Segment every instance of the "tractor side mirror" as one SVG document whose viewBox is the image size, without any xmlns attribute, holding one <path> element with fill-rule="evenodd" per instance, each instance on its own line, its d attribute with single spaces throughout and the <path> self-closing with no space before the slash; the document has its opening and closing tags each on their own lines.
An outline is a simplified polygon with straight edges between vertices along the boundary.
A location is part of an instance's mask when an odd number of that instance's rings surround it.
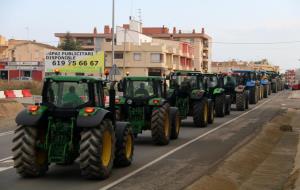
<svg viewBox="0 0 300 190">
<path fill-rule="evenodd" d="M 119 92 L 123 92 L 123 80 L 122 80 L 118 82 L 117 87 Z"/>
</svg>

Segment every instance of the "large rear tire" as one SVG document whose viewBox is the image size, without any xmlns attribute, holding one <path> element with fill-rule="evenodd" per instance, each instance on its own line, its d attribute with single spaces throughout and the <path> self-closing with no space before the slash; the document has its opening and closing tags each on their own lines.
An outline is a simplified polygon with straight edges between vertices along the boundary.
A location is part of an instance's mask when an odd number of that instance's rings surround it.
<svg viewBox="0 0 300 190">
<path fill-rule="evenodd" d="M 257 91 L 257 87 L 252 87 L 250 90 L 250 92 L 249 97 L 250 95 L 249 102 L 251 104 L 256 104 L 257 102 L 258 95 Z"/>
<path fill-rule="evenodd" d="M 14 166 L 19 174 L 23 177 L 36 177 L 44 175 L 48 169 L 48 163 L 47 159 L 48 157 L 47 152 L 36 147 L 37 141 L 41 141 L 41 137 L 45 137 L 45 133 L 39 133 L 38 128 L 23 126 L 21 126 L 15 130 L 15 134 L 13 140 L 13 149 L 12 147 L 13 154 Z"/>
<path fill-rule="evenodd" d="M 263 94 L 264 92 L 263 96 L 264 98 L 268 98 L 268 85 L 264 85 L 263 88 Z"/>
<path fill-rule="evenodd" d="M 244 111 L 245 109 L 245 104 L 246 106 L 245 102 L 246 102 L 244 93 L 242 92 L 238 93 L 236 93 L 236 107 L 237 111 Z"/>
<path fill-rule="evenodd" d="M 231 96 L 230 95 L 226 95 L 225 98 L 225 115 L 230 115 L 231 109 Z"/>
<path fill-rule="evenodd" d="M 111 120 L 105 118 L 101 123 L 99 128 L 94 128 L 84 129 L 81 133 L 79 162 L 82 176 L 89 179 L 104 179 L 110 176 L 113 165 L 115 153 L 115 134 L 113 126 Z"/>
<path fill-rule="evenodd" d="M 164 104 L 163 106 L 155 110 L 153 110 L 151 120 L 151 129 L 153 142 L 158 145 L 165 145 L 169 144 L 171 131 L 170 119 L 169 110 L 170 108 L 169 104 Z"/>
<path fill-rule="evenodd" d="M 225 115 L 226 103 L 225 94 L 221 94 L 221 95 L 216 96 L 215 101 L 215 106 L 216 116 L 219 117 L 224 117 Z"/>
<path fill-rule="evenodd" d="M 170 107 L 170 112 L 171 128 L 171 134 L 170 138 L 172 139 L 176 139 L 178 138 L 181 126 L 181 120 L 178 109 L 177 108 L 173 108 L 171 109 Z"/>
<path fill-rule="evenodd" d="M 208 102 L 207 98 L 203 98 L 201 99 L 203 100 L 194 102 L 193 111 L 193 117 L 194 125 L 197 127 L 206 127 L 208 123 L 208 111 L 209 107 L 208 106 Z"/>
<path fill-rule="evenodd" d="M 130 125 L 126 123 L 121 123 L 121 121 L 118 125 L 117 123 L 115 128 L 116 140 L 116 149 L 115 154 L 114 165 L 118 167 L 125 167 L 131 165 L 133 157 L 134 147 L 134 137 L 132 129 Z"/>
</svg>

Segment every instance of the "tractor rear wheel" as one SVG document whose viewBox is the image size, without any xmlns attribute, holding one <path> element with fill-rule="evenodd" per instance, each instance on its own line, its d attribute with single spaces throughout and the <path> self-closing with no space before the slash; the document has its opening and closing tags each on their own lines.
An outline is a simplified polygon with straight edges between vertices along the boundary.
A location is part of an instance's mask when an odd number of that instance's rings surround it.
<svg viewBox="0 0 300 190">
<path fill-rule="evenodd" d="M 230 115 L 231 109 L 231 96 L 230 95 L 226 95 L 225 98 L 225 115 Z"/>
<path fill-rule="evenodd" d="M 247 89 L 245 92 L 244 90 L 245 102 L 245 109 L 249 109 L 249 92 Z"/>
<path fill-rule="evenodd" d="M 80 149 L 80 155 L 79 159 L 81 172 L 84 177 L 90 179 L 105 179 L 110 175 L 113 165 L 115 153 L 115 134 L 113 126 L 111 120 L 105 118 L 101 123 L 99 128 L 93 128 L 85 129 L 81 132 Z"/>
<path fill-rule="evenodd" d="M 216 116 L 219 117 L 223 117 L 225 116 L 226 102 L 225 104 L 226 99 L 225 94 L 221 94 L 221 95 L 216 96 L 215 101 L 215 106 Z"/>
<path fill-rule="evenodd" d="M 236 93 L 236 107 L 237 111 L 244 111 L 245 109 L 245 107 L 246 103 L 245 105 L 246 100 L 245 97 L 246 99 L 244 92 L 239 92 L 241 93 Z"/>
<path fill-rule="evenodd" d="M 263 97 L 266 98 L 268 97 L 268 85 L 264 85 L 263 88 Z"/>
<path fill-rule="evenodd" d="M 173 139 L 177 139 L 180 131 L 181 124 L 181 120 L 178 109 L 176 108 L 172 108 L 174 109 L 170 109 L 170 113 L 171 127 L 171 134 L 170 138 Z"/>
<path fill-rule="evenodd" d="M 212 100 L 207 103 L 209 103 L 208 108 L 209 106 L 208 113 L 208 123 L 211 124 L 214 122 L 214 113 L 215 115 L 214 110 L 214 103 Z"/>
<path fill-rule="evenodd" d="M 14 166 L 19 174 L 23 177 L 36 177 L 44 175 L 48 169 L 48 163 L 47 159 L 48 157 L 47 152 L 36 147 L 37 140 L 38 142 L 45 138 L 45 134 L 43 133 L 40 134 L 37 128 L 24 126 L 21 126 L 15 130 L 15 134 L 13 140 L 13 149 L 12 147 L 13 154 Z"/>
<path fill-rule="evenodd" d="M 151 130 L 153 142 L 158 145 L 166 145 L 169 143 L 170 139 L 171 130 L 169 110 L 170 108 L 169 104 L 164 104 L 163 106 L 155 110 L 153 110 L 151 120 Z"/>
<path fill-rule="evenodd" d="M 118 167 L 122 167 L 129 166 L 132 162 L 133 155 L 134 149 L 134 137 L 132 129 L 130 125 L 125 123 L 118 123 L 120 124 L 116 124 L 115 130 L 116 138 L 116 149 L 115 154 L 114 165 Z"/>
<path fill-rule="evenodd" d="M 194 125 L 198 127 L 206 127 L 208 122 L 208 114 L 209 110 L 208 101 L 206 98 L 202 98 L 202 99 L 203 100 L 194 102 L 193 111 L 193 117 Z"/>
</svg>

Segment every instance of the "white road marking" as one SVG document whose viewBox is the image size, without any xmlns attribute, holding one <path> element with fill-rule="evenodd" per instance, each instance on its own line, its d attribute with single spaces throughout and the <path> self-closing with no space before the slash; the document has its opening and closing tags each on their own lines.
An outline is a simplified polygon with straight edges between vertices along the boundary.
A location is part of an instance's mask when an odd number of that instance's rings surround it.
<svg viewBox="0 0 300 190">
<path fill-rule="evenodd" d="M 3 136 L 14 134 L 14 131 L 10 131 L 6 132 L 0 133 L 0 137 Z"/>
<path fill-rule="evenodd" d="M 0 167 L 0 172 L 14 168 L 12 167 L 14 166 L 10 166 L 6 167 Z"/>
<path fill-rule="evenodd" d="M 174 153 L 179 150 L 187 146 L 204 137 L 212 133 L 229 124 L 235 121 L 249 113 L 259 108 L 265 104 L 271 101 L 275 96 L 270 99 L 260 104 L 248 111 L 242 114 L 237 117 L 230 120 L 224 123 L 205 133 L 181 145 L 174 149 L 159 157 L 145 165 L 130 173 L 111 183 L 99 189 L 100 190 L 106 190 L 111 188 L 122 182 L 136 174 L 145 169 L 153 165 L 163 159 Z"/>
<path fill-rule="evenodd" d="M 0 159 L 0 162 L 3 162 L 8 160 L 12 160 L 12 158 L 14 157 L 10 156 L 2 159 Z"/>
</svg>

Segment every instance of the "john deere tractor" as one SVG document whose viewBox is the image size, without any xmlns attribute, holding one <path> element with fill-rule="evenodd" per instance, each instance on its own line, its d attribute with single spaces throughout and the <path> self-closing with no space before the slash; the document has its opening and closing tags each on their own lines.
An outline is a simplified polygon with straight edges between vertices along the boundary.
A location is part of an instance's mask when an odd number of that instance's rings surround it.
<svg viewBox="0 0 300 190">
<path fill-rule="evenodd" d="M 230 95 L 231 99 L 231 102 L 236 104 L 236 110 L 239 111 L 244 111 L 244 110 L 249 108 L 249 90 L 246 89 L 246 86 L 243 79 L 239 74 L 240 73 L 224 73 L 219 75 L 223 75 L 223 79 L 225 92 L 226 95 Z"/>
<path fill-rule="evenodd" d="M 104 97 L 103 93 L 104 81 L 95 78 L 83 76 L 50 76 L 45 79 L 43 87 L 41 104 L 30 106 L 18 114 L 16 118 L 16 123 L 20 126 L 16 129 L 13 141 L 13 155 L 14 165 L 18 173 L 24 177 L 35 177 L 43 175 L 48 170 L 48 166 L 53 163 L 64 165 L 68 165 L 73 163 L 78 158 L 81 173 L 83 177 L 94 179 L 103 179 L 108 177 L 111 172 L 113 165 L 118 166 L 127 166 L 131 164 L 133 153 L 133 134 L 131 126 L 128 122 L 116 122 L 114 118 L 114 102 L 115 92 L 112 88 L 110 91 L 110 106 L 109 110 L 104 108 Z"/>
<path fill-rule="evenodd" d="M 206 73 L 205 75 L 204 73 L 205 80 L 207 83 L 207 90 L 209 98 L 212 99 L 212 100 L 214 104 L 215 113 L 217 117 L 224 117 L 225 115 L 229 115 L 231 110 L 231 95 L 225 93 L 224 84 L 224 76 L 222 75 L 214 74 L 210 74 Z"/>
<path fill-rule="evenodd" d="M 168 93 L 168 98 L 172 106 L 178 107 L 180 114 L 181 119 L 185 119 L 189 116 L 192 116 L 193 118 L 194 125 L 198 127 L 206 127 L 208 123 L 213 123 L 214 117 L 214 108 L 213 101 L 209 97 L 206 91 L 206 87 L 204 81 L 204 77 L 201 72 L 193 71 L 175 71 L 170 73 L 170 89 Z"/>
<path fill-rule="evenodd" d="M 164 145 L 168 144 L 170 139 L 174 139 L 178 138 L 181 122 L 178 109 L 175 107 L 171 107 L 169 102 L 166 98 L 167 90 L 166 82 L 165 78 L 161 77 L 135 77 L 127 76 L 120 81 L 118 85 L 118 91 L 123 92 L 123 96 L 119 97 L 119 99 L 116 99 L 117 115 L 120 120 L 129 121 L 133 127 L 133 132 L 136 137 L 140 133 L 145 130 L 151 130 L 152 138 L 153 142 L 158 145 Z"/>
<path fill-rule="evenodd" d="M 258 80 L 256 71 L 248 70 L 234 70 L 233 73 L 239 75 L 241 82 L 241 83 L 245 85 L 247 91 L 248 89 L 249 93 L 249 103 L 252 104 L 256 104 L 259 100 L 262 94 L 261 89 L 262 88 L 260 83 Z"/>
</svg>

